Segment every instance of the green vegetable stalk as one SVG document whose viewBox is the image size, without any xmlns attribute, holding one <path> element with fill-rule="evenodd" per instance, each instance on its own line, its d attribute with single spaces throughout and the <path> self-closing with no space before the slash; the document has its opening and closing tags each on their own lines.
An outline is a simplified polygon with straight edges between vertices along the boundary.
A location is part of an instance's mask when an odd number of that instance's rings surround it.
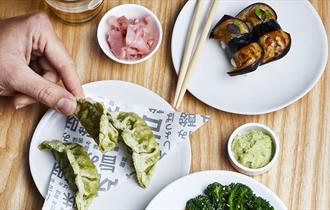
<svg viewBox="0 0 330 210">
<path fill-rule="evenodd" d="M 251 189 L 247 186 L 243 184 L 239 183 L 233 183 L 229 185 L 225 186 L 221 185 L 220 183 L 214 182 L 207 187 L 204 191 L 205 195 L 200 195 L 187 201 L 186 206 L 186 210 L 274 210 L 274 207 L 269 204 L 269 202 L 262 198 L 255 195 Z"/>
</svg>

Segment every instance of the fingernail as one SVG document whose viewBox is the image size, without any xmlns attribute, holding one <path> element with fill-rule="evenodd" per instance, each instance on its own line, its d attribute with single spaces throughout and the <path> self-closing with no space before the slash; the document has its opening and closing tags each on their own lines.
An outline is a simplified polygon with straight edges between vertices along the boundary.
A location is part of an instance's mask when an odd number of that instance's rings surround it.
<svg viewBox="0 0 330 210">
<path fill-rule="evenodd" d="M 57 103 L 56 109 L 66 115 L 72 115 L 74 113 L 76 106 L 75 102 L 73 100 L 66 98 L 61 98 Z"/>
<path fill-rule="evenodd" d="M 17 110 L 23 108 L 27 106 L 27 104 L 19 104 L 15 106 L 16 111 Z"/>
</svg>

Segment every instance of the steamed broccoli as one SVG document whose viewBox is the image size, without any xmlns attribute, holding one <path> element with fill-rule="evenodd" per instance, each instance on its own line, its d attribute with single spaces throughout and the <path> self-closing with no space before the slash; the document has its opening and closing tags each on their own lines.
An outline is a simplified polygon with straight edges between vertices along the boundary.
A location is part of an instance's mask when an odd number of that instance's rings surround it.
<svg viewBox="0 0 330 210">
<path fill-rule="evenodd" d="M 189 200 L 186 205 L 186 209 L 189 210 L 213 210 L 213 207 L 208 197 L 204 195 L 200 195 L 196 197 Z"/>
<path fill-rule="evenodd" d="M 228 198 L 228 200 L 229 210 L 246 209 L 245 207 L 245 203 L 251 199 L 253 200 L 253 197 L 254 195 L 251 189 L 248 187 L 242 184 L 236 183 L 232 184 L 230 184 L 228 188 L 230 189 L 230 194 Z"/>
<path fill-rule="evenodd" d="M 274 210 L 274 207 L 270 205 L 270 203 L 264 199 L 260 197 L 254 195 L 254 199 L 249 202 L 246 202 L 246 209 L 261 210 Z"/>
<path fill-rule="evenodd" d="M 204 192 L 207 195 L 200 195 L 195 198 L 189 200 L 186 205 L 186 210 L 274 210 L 274 207 L 269 204 L 269 202 L 262 198 L 255 195 L 251 189 L 247 186 L 243 184 L 239 183 L 233 183 L 229 185 L 224 186 L 216 182 L 211 184 L 206 188 Z"/>
<path fill-rule="evenodd" d="M 209 198 L 215 210 L 216 209 L 222 209 L 225 207 L 227 198 L 228 196 L 228 191 L 225 186 L 223 186 L 219 183 L 216 182 L 209 185 L 208 186 L 205 190 L 204 192 Z"/>
<path fill-rule="evenodd" d="M 228 200 L 229 210 L 239 210 L 237 209 L 244 210 L 274 210 L 274 209 L 269 203 L 269 202 L 262 198 L 255 195 L 251 189 L 247 186 L 243 184 L 239 183 L 234 183 L 229 185 L 230 194 L 228 198 Z"/>
</svg>

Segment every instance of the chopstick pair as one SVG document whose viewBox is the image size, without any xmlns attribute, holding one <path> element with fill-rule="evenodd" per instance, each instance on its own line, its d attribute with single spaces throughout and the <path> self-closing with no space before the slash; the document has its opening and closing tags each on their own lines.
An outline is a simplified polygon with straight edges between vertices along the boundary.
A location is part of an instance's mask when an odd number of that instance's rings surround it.
<svg viewBox="0 0 330 210">
<path fill-rule="evenodd" d="M 202 11 L 204 5 L 203 0 L 197 0 L 197 2 L 194 11 L 194 17 L 191 24 L 191 31 L 189 31 L 188 39 L 181 64 L 179 74 L 178 83 L 177 83 L 175 96 L 173 105 L 177 110 L 180 106 L 183 98 L 188 86 L 189 81 L 198 60 L 204 43 L 210 30 L 213 18 L 217 10 L 218 6 L 220 0 L 212 0 L 212 3 L 208 12 L 207 19 L 200 36 L 196 46 L 195 52 L 193 54 L 194 40 L 196 40 L 197 33 Z"/>
</svg>

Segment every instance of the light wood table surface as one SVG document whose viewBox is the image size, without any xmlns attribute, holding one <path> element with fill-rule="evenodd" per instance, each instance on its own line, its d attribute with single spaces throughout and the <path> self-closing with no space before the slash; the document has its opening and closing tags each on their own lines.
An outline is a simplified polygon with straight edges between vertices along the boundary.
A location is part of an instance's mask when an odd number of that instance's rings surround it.
<svg viewBox="0 0 330 210">
<path fill-rule="evenodd" d="M 100 14 L 90 22 L 79 25 L 67 25 L 62 23 L 48 11 L 42 0 L 0 0 L 0 19 L 28 13 L 32 11 L 41 10 L 45 11 L 49 14 L 55 30 L 73 57 L 77 64 L 78 73 L 82 83 L 86 83 L 99 80 L 123 80 L 138 84 L 150 89 L 169 102 L 173 101 L 177 77 L 171 64 L 170 45 L 171 32 L 176 18 L 186 0 L 156 0 L 134 1 L 117 1 L 105 0 L 104 6 Z M 185 96 L 181 110 L 194 113 L 208 114 L 213 117 L 205 126 L 192 135 L 191 139 L 192 147 L 192 159 L 191 172 L 213 169 L 226 170 L 234 170 L 229 163 L 226 151 L 226 143 L 231 132 L 240 125 L 249 122 L 259 122 L 268 125 L 279 135 L 281 142 L 281 148 L 278 161 L 274 168 L 268 173 L 253 178 L 264 184 L 277 194 L 290 209 L 330 209 L 330 66 L 328 65 L 322 77 L 316 86 L 304 97 L 292 105 L 277 112 L 259 116 L 244 116 L 227 113 L 214 109 L 204 104 L 189 94 Z M 43 198 L 39 193 L 31 177 L 28 161 L 28 152 L 31 137 L 37 124 L 47 109 L 44 105 L 37 104 L 17 111 L 11 106 L 10 98 L 0 97 L 0 209 L 41 209 Z M 146 62 L 135 65 L 121 65 L 110 60 L 101 51 L 97 44 L 96 35 L 96 28 L 102 14 L 114 6 L 128 2 L 141 4 L 149 8 L 156 13 L 160 20 L 164 31 L 164 38 L 160 49 L 154 57 Z M 312 4 L 320 14 L 328 34 L 330 34 L 330 0 L 313 0 Z"/>
</svg>

